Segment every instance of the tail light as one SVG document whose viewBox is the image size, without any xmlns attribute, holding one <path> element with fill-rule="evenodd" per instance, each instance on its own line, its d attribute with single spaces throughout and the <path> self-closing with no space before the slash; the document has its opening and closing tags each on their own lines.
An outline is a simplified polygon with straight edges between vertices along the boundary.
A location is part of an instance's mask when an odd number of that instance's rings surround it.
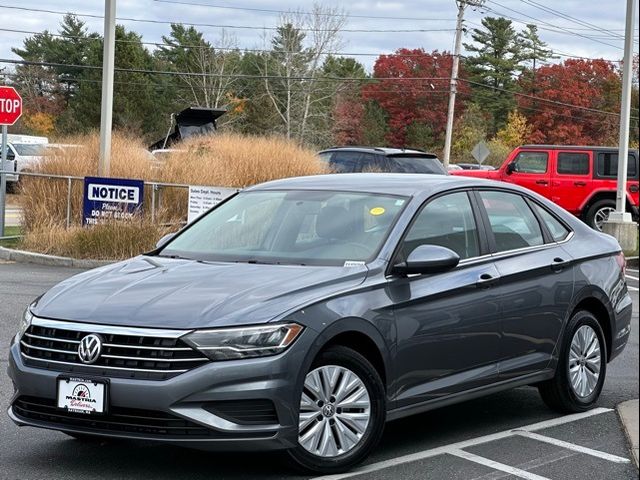
<svg viewBox="0 0 640 480">
<path fill-rule="evenodd" d="M 616 256 L 616 261 L 622 272 L 623 276 L 627 275 L 626 274 L 626 260 L 625 256 L 623 252 L 619 252 Z"/>
</svg>

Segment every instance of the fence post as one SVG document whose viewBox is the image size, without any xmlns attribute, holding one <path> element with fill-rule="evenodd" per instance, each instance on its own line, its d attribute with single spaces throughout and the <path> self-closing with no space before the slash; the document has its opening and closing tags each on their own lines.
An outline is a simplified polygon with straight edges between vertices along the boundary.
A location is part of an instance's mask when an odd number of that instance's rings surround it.
<svg viewBox="0 0 640 480">
<path fill-rule="evenodd" d="M 67 177 L 67 196 L 66 217 L 66 229 L 70 229 L 71 217 L 71 191 L 72 181 L 71 177 Z"/>
<path fill-rule="evenodd" d="M 153 185 L 152 183 L 151 200 L 151 222 L 155 224 L 155 198 L 157 186 L 158 185 L 154 183 Z"/>
</svg>

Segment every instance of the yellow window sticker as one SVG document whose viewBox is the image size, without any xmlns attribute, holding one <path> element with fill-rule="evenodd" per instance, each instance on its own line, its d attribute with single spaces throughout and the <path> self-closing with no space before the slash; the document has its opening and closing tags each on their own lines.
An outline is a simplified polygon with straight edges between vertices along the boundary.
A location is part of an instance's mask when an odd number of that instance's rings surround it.
<svg viewBox="0 0 640 480">
<path fill-rule="evenodd" d="M 370 214 L 376 216 L 377 216 L 381 215 L 385 213 L 385 209 L 382 207 L 375 207 L 370 209 Z"/>
</svg>

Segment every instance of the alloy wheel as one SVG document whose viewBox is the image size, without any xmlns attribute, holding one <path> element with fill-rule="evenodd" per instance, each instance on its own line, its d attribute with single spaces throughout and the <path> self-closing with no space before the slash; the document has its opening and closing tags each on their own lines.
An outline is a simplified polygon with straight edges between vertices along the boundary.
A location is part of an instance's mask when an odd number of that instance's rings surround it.
<svg viewBox="0 0 640 480">
<path fill-rule="evenodd" d="M 371 414 L 371 401 L 365 384 L 355 373 L 345 367 L 333 365 L 325 365 L 311 371 L 306 376 L 300 404 L 299 423 L 299 444 L 309 453 L 325 458 L 338 456 L 352 450 L 361 440 L 369 425 Z"/>
<path fill-rule="evenodd" d="M 585 398 L 592 394 L 596 387 L 600 376 L 601 364 L 602 361 L 600 343 L 598 336 L 592 327 L 587 325 L 582 325 L 575 333 L 571 343 L 569 355 L 569 368 L 570 384 L 573 391 L 579 398 Z"/>
<path fill-rule="evenodd" d="M 602 231 L 604 224 L 608 219 L 610 214 L 615 211 L 615 208 L 608 206 L 601 208 L 595 212 L 594 217 L 594 222 L 595 226 L 598 231 Z"/>
</svg>

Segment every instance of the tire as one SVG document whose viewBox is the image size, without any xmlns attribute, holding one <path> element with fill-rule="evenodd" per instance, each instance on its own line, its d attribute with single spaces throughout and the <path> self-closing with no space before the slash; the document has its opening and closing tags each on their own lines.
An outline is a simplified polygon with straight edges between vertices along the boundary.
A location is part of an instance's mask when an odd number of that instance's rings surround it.
<svg viewBox="0 0 640 480">
<path fill-rule="evenodd" d="M 600 395 L 605 380 L 607 364 L 607 347 L 601 327 L 595 317 L 589 311 L 578 311 L 571 317 L 562 340 L 562 345 L 559 359 L 554 378 L 538 385 L 539 392 L 544 402 L 552 409 L 562 413 L 574 413 L 583 412 L 590 409 L 594 406 Z M 580 342 L 579 335 L 588 333 L 592 332 L 595 337 L 592 341 L 597 342 L 599 350 L 599 369 L 595 383 L 593 381 L 593 372 L 595 368 L 594 354 L 587 354 L 592 348 L 587 348 L 586 360 L 574 352 L 584 350 L 580 348 L 574 348 L 572 354 L 572 344 L 575 340 L 574 347 L 579 346 Z M 571 379 L 581 377 L 583 381 L 577 386 Z M 579 374 L 581 370 L 585 371 L 584 377 Z M 574 372 L 573 377 L 570 371 L 571 367 Z"/>
<path fill-rule="evenodd" d="M 585 222 L 592 228 L 599 231 L 603 231 L 600 222 L 601 217 L 606 213 L 607 218 L 608 216 L 607 210 L 615 210 L 616 206 L 615 200 L 608 199 L 604 199 L 596 202 L 589 207 L 585 216 Z"/>
<path fill-rule="evenodd" d="M 332 346 L 320 353 L 312 365 L 305 379 L 305 384 L 302 389 L 299 416 L 305 415 L 305 420 L 299 419 L 299 440 L 296 447 L 288 451 L 289 458 L 293 467 L 306 473 L 319 474 L 333 474 L 346 471 L 364 460 L 377 445 L 382 435 L 386 419 L 385 390 L 379 374 L 366 358 L 352 349 L 342 346 Z M 322 395 L 314 394 L 309 385 L 314 384 L 314 379 L 318 381 L 324 372 L 324 379 L 333 374 L 335 379 L 334 386 L 330 390 L 331 395 L 329 404 L 321 401 Z M 356 397 L 359 405 L 368 403 L 368 408 L 352 408 L 347 412 L 341 405 L 354 404 L 343 400 Z M 327 451 L 319 451 L 323 443 L 314 443 L 315 438 L 322 440 L 326 429 L 332 440 L 326 442 Z M 365 428 L 362 424 L 363 420 L 352 422 L 353 414 L 362 416 L 365 411 L 369 414 Z M 353 374 L 362 384 L 355 383 L 350 389 L 341 390 L 342 381 L 349 383 L 354 381 Z M 357 428 L 346 426 L 358 423 Z"/>
</svg>

